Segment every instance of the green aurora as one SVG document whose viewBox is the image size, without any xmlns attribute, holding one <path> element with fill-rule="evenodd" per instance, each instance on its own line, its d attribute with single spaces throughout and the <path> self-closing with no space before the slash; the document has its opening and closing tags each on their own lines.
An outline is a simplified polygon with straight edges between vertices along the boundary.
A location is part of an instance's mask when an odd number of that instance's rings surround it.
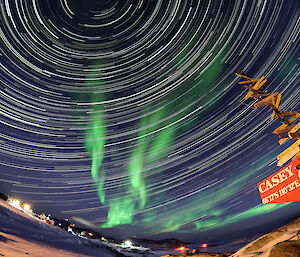
<svg viewBox="0 0 300 257">
<path fill-rule="evenodd" d="M 85 137 L 85 146 L 92 159 L 91 175 L 95 183 L 101 204 L 109 206 L 106 222 L 100 227 L 109 228 L 124 224 L 134 224 L 146 227 L 148 223 L 154 222 L 157 226 L 153 226 L 150 230 L 154 233 L 168 232 L 172 231 L 181 233 L 211 229 L 220 225 L 224 226 L 245 219 L 266 213 L 285 206 L 286 205 L 272 206 L 260 206 L 244 212 L 232 215 L 226 215 L 222 208 L 218 208 L 218 204 L 237 193 L 241 188 L 235 185 L 252 178 L 255 174 L 248 172 L 249 176 L 238 178 L 232 178 L 222 190 L 216 195 L 212 193 L 214 189 L 203 191 L 188 199 L 192 203 L 202 202 L 198 205 L 194 204 L 189 212 L 183 211 L 176 213 L 176 207 L 174 212 L 159 218 L 158 223 L 153 220 L 160 215 L 156 210 L 144 214 L 142 220 L 136 223 L 134 218 L 137 213 L 156 203 L 158 198 L 149 198 L 147 192 L 147 181 L 145 172 L 148 166 L 157 163 L 169 154 L 176 136 L 192 127 L 194 123 L 209 113 L 218 104 L 218 100 L 206 110 L 202 110 L 198 115 L 198 120 L 191 122 L 186 122 L 179 130 L 178 121 L 184 119 L 194 110 L 200 106 L 196 99 L 218 79 L 224 68 L 222 60 L 227 51 L 223 51 L 211 63 L 209 69 L 200 76 L 198 72 L 171 95 L 166 97 L 164 106 L 157 105 L 154 110 L 148 104 L 139 123 L 139 131 L 136 136 L 133 149 L 128 159 L 126 174 L 129 179 L 126 195 L 120 198 L 106 200 L 104 188 L 105 172 L 101 166 L 105 152 L 106 122 L 103 104 L 92 104 L 93 111 L 89 113 L 89 122 Z M 91 92 L 90 103 L 100 103 L 105 100 L 105 95 L 100 93 L 96 94 Z M 93 84 L 101 85 L 101 81 L 93 72 L 88 81 L 93 80 Z M 213 98 L 222 90 L 217 88 L 208 98 Z M 176 101 L 180 95 L 180 106 Z M 193 224 L 186 229 L 185 224 Z M 199 199 L 207 199 L 205 203 Z M 192 90 L 186 90 L 187 86 Z M 200 104 L 206 104 L 204 100 Z M 198 80 L 193 79 L 198 76 Z"/>
</svg>

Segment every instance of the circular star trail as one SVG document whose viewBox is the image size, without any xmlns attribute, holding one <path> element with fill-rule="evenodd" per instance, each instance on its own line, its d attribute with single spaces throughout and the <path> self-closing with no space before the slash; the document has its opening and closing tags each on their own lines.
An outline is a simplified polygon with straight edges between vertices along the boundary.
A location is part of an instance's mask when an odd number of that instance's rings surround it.
<svg viewBox="0 0 300 257">
<path fill-rule="evenodd" d="M 298 1 L 260 1 L 126 0 L 87 1 L 51 0 L 5 0 L 0 3 L 1 84 L 0 91 L 0 186 L 10 194 L 32 203 L 34 209 L 51 213 L 55 216 L 68 217 L 112 235 L 160 238 L 168 236 L 191 240 L 231 233 L 259 232 L 271 223 L 286 220 L 299 214 L 299 204 L 262 205 L 256 184 L 277 170 L 276 157 L 287 145 L 279 145 L 276 136 L 270 133 L 281 124 L 279 120 L 271 121 L 269 108 L 254 109 L 252 100 L 243 101 L 245 89 L 239 85 L 235 72 L 242 71 L 251 77 L 257 78 L 263 75 L 268 79 L 263 89 L 269 92 L 280 92 L 283 96 L 282 109 L 299 111 L 299 48 L 300 10 Z"/>
</svg>

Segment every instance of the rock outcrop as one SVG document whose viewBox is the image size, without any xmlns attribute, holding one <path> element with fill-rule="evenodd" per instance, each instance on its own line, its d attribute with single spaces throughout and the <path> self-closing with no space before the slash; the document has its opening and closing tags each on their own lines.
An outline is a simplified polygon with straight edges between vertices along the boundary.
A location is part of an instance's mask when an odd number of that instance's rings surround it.
<svg viewBox="0 0 300 257">
<path fill-rule="evenodd" d="M 273 231 L 262 236 L 251 242 L 239 250 L 235 253 L 198 253 L 190 254 L 187 252 L 181 254 L 175 255 L 167 255 L 164 257 L 181 257 L 185 256 L 202 257 L 229 257 L 227 256 L 236 257 L 256 257 L 260 256 L 267 257 L 300 257 L 300 218 L 291 223 Z"/>
<path fill-rule="evenodd" d="M 300 257 L 300 218 L 291 223 L 271 232 L 266 234 L 250 243 L 231 256 L 233 257 L 253 257 L 257 256 L 272 257 Z"/>
</svg>

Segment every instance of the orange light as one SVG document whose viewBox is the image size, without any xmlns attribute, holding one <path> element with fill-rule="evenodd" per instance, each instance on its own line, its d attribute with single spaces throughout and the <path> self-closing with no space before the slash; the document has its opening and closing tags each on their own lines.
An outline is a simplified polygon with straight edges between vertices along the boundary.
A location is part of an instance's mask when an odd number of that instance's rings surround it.
<svg viewBox="0 0 300 257">
<path fill-rule="evenodd" d="M 207 244 L 202 244 L 202 247 L 205 248 L 207 247 Z"/>
</svg>

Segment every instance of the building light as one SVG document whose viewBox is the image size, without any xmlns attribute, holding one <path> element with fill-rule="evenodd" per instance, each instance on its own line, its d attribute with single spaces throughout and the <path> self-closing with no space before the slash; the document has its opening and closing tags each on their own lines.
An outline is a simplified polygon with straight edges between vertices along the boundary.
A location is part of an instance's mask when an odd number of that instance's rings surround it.
<svg viewBox="0 0 300 257">
<path fill-rule="evenodd" d="M 123 245 L 126 246 L 132 246 L 133 245 L 131 241 L 129 240 L 125 240 L 127 241 L 124 241 Z"/>
<path fill-rule="evenodd" d="M 29 212 L 31 210 L 31 206 L 29 204 L 25 203 L 22 205 L 22 207 L 24 210 Z"/>
<path fill-rule="evenodd" d="M 16 208 L 20 209 L 21 208 L 21 204 L 19 200 L 15 199 L 11 199 L 10 202 L 10 204 Z"/>
</svg>

